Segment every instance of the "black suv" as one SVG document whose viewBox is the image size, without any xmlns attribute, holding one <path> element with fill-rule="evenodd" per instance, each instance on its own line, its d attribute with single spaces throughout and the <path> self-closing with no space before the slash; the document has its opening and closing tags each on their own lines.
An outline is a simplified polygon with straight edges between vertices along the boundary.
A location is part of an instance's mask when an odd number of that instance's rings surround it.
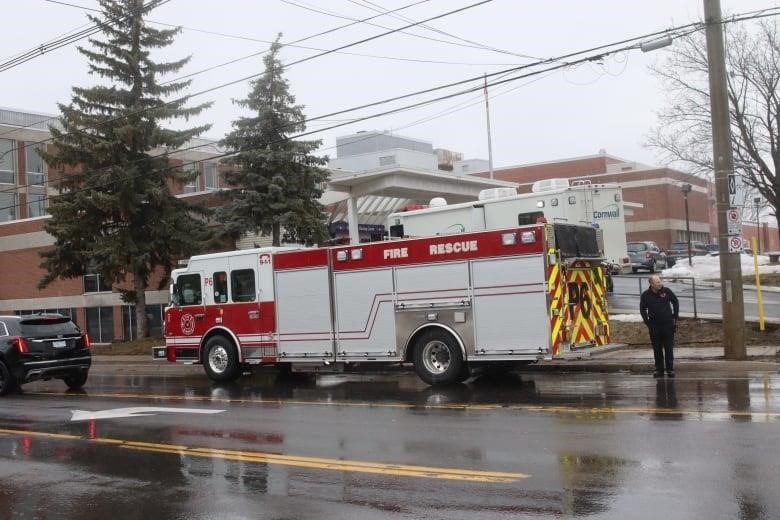
<svg viewBox="0 0 780 520">
<path fill-rule="evenodd" d="M 69 317 L 57 314 L 33 314 L 21 316 L 0 316 L 0 396 L 6 394 L 21 384 L 40 379 L 48 380 L 54 378 L 62 379 L 70 389 L 79 389 L 85 384 L 91 364 L 90 340 Z"/>
</svg>

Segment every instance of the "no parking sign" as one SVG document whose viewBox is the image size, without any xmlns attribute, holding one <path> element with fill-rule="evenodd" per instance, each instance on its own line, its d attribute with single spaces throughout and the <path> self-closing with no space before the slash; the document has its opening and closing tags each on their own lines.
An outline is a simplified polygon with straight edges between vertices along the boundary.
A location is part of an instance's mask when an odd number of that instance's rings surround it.
<svg viewBox="0 0 780 520">
<path fill-rule="evenodd" d="M 740 211 L 734 208 L 732 208 L 727 211 L 727 233 L 730 237 L 740 235 L 742 234 L 742 225 Z"/>
<path fill-rule="evenodd" d="M 742 245 L 742 237 L 738 236 L 730 236 L 728 240 L 729 250 L 730 253 L 737 252 L 741 252 L 743 248 Z"/>
</svg>

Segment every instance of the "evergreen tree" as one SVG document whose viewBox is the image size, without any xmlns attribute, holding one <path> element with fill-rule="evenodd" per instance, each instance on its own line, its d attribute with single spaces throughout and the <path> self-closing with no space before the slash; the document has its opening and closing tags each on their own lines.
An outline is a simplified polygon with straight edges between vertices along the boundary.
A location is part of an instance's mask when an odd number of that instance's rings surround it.
<svg viewBox="0 0 780 520">
<path fill-rule="evenodd" d="M 124 302 L 135 303 L 137 336 L 144 337 L 148 334 L 145 291 L 152 273 L 161 268 L 167 276 L 179 258 L 187 258 L 202 245 L 208 236 L 204 222 L 206 210 L 189 204 L 171 194 L 170 186 L 192 178 L 172 166 L 167 153 L 159 150 L 176 149 L 208 128 L 204 126 L 178 131 L 162 128 L 161 121 L 196 115 L 208 105 L 187 108 L 183 99 L 165 104 L 164 98 L 188 87 L 189 81 L 158 84 L 158 75 L 177 72 L 189 59 L 157 63 L 150 58 L 150 50 L 169 46 L 179 30 L 157 30 L 146 26 L 144 19 L 156 2 L 144 5 L 142 0 L 99 0 L 105 19 L 89 16 L 102 30 L 102 39 L 89 39 L 92 49 L 77 49 L 88 59 L 90 73 L 101 78 L 100 84 L 89 88 L 74 87 L 70 105 L 60 104 L 62 131 L 51 126 L 55 151 L 42 154 L 51 167 L 69 171 L 60 175 L 59 195 L 51 200 L 45 230 L 56 239 L 53 248 L 43 252 L 41 265 L 48 273 L 38 284 L 42 288 L 59 278 L 81 277 L 90 269 L 115 286 L 132 278 L 132 290 L 122 290 Z"/>
<path fill-rule="evenodd" d="M 318 201 L 322 193 L 322 184 L 327 181 L 328 171 L 320 167 L 328 160 L 310 154 L 320 146 L 321 141 L 295 141 L 288 138 L 290 134 L 304 131 L 306 127 L 301 105 L 295 105 L 295 98 L 289 91 L 288 81 L 282 77 L 283 66 L 278 59 L 281 33 L 264 59 L 265 70 L 263 75 L 251 83 L 251 91 L 246 99 L 234 101 L 239 106 L 250 109 L 254 115 L 250 117 L 243 117 L 233 122 L 233 131 L 226 135 L 223 144 L 233 155 L 224 161 L 233 167 L 224 177 L 231 188 L 220 193 L 229 201 L 217 211 L 217 218 L 224 226 L 226 234 L 235 240 L 248 231 L 272 235 L 273 245 L 278 246 L 282 240 L 308 244 L 321 243 L 328 238 L 323 207 Z"/>
</svg>

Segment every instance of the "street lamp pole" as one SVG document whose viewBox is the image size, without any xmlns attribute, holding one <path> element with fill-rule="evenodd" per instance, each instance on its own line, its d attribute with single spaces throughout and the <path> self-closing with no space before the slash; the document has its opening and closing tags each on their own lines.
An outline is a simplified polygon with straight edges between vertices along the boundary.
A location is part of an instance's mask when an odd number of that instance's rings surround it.
<svg viewBox="0 0 780 520">
<path fill-rule="evenodd" d="M 688 195 L 692 190 L 692 185 L 687 183 L 682 185 L 681 190 L 684 196 L 684 206 L 685 214 L 686 234 L 687 244 L 688 260 L 689 266 L 692 266 L 691 251 L 691 239 L 689 219 L 688 199 Z"/>
<path fill-rule="evenodd" d="M 759 205 L 761 201 L 761 197 L 755 197 L 753 200 L 755 204 L 756 210 L 756 227 L 757 245 L 757 249 L 756 254 L 759 254 L 761 250 L 760 225 Z"/>
</svg>

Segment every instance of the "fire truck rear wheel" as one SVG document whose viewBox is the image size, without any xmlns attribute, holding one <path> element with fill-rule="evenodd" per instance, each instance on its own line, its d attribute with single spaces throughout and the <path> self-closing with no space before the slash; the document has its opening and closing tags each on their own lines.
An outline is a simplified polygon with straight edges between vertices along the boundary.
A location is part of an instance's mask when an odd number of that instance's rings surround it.
<svg viewBox="0 0 780 520">
<path fill-rule="evenodd" d="M 415 343 L 414 358 L 414 367 L 419 377 L 425 382 L 431 385 L 445 385 L 460 382 L 464 373 L 464 362 L 462 352 L 456 339 L 449 333 L 439 329 L 431 328 L 421 334 Z"/>
<path fill-rule="evenodd" d="M 203 361 L 204 367 L 210 379 L 221 382 L 236 380 L 241 375 L 241 370 L 236 349 L 232 342 L 223 336 L 217 335 L 209 339 L 205 346 L 205 356 Z"/>
</svg>

